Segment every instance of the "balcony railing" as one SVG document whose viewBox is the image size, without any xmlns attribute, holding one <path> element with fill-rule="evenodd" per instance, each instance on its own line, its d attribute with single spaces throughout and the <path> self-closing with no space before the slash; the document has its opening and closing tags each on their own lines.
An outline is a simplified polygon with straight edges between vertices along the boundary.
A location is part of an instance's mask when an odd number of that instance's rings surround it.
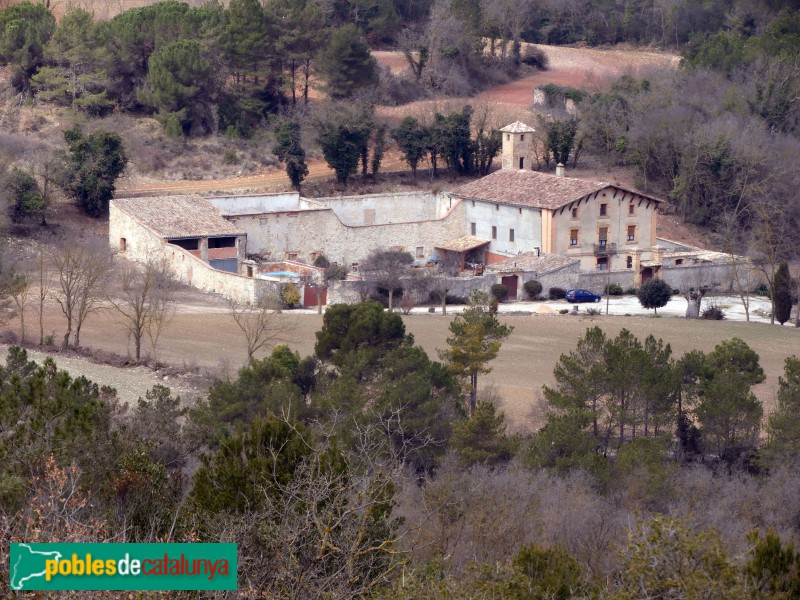
<svg viewBox="0 0 800 600">
<path fill-rule="evenodd" d="M 599 243 L 594 245 L 594 254 L 598 256 L 612 255 L 617 253 L 617 247 L 616 243 L 607 243 L 602 241 Z"/>
</svg>

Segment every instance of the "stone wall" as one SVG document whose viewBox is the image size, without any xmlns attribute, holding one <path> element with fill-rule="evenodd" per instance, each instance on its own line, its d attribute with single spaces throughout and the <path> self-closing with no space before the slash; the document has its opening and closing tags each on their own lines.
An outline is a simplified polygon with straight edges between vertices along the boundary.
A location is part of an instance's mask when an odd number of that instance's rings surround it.
<svg viewBox="0 0 800 600">
<path fill-rule="evenodd" d="M 598 294 L 602 294 L 608 284 L 618 284 L 625 292 L 634 286 L 634 273 L 631 269 L 623 271 L 618 271 L 588 272 L 580 273 L 575 287 L 589 290 Z"/>
<path fill-rule="evenodd" d="M 286 193 L 235 196 L 212 197 L 207 200 L 224 215 L 248 214 L 286 210 L 294 210 L 301 208 L 299 192 L 288 192 Z"/>
<path fill-rule="evenodd" d="M 330 261 L 349 266 L 360 261 L 374 248 L 401 248 L 416 256 L 418 247 L 422 248 L 423 256 L 430 256 L 436 245 L 465 235 L 463 202 L 452 200 L 452 206 L 442 218 L 435 220 L 371 225 L 367 226 L 349 226 L 342 223 L 332 209 L 289 211 L 237 216 L 232 220 L 247 233 L 247 251 L 251 254 L 260 254 L 277 261 L 293 257 L 299 261 L 312 262 L 314 253 L 323 253 Z"/>
<path fill-rule="evenodd" d="M 176 277 L 180 282 L 208 292 L 217 293 L 227 298 L 244 303 L 257 303 L 264 295 L 277 293 L 280 285 L 273 282 L 261 280 L 215 269 L 190 252 L 172 244 L 167 243 L 131 216 L 114 208 L 113 200 L 110 206 L 109 237 L 111 247 L 120 250 L 118 239 L 125 238 L 125 251 L 119 254 L 125 258 L 140 262 L 166 260 L 170 265 Z"/>
<path fill-rule="evenodd" d="M 435 194 L 431 192 L 399 192 L 397 193 L 374 194 L 359 196 L 344 196 L 317 198 L 313 202 L 331 208 L 342 223 L 348 226 L 376 225 L 440 219 L 446 216 L 455 202 L 446 194 Z"/>
</svg>

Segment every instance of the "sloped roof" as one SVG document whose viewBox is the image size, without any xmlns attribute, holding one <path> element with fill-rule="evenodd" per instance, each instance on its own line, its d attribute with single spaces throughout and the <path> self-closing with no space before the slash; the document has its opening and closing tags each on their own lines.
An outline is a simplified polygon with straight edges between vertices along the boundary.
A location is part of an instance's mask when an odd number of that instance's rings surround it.
<svg viewBox="0 0 800 600">
<path fill-rule="evenodd" d="M 536 252 L 526 252 L 497 263 L 486 266 L 486 271 L 499 272 L 521 271 L 534 272 L 538 275 L 543 275 L 580 262 L 578 258 L 554 254 L 547 254 L 539 256 Z"/>
<path fill-rule="evenodd" d="M 199 237 L 212 237 L 244 235 L 245 232 L 221 216 L 220 211 L 204 198 L 198 195 L 181 195 L 179 196 L 145 197 L 137 198 L 121 198 L 112 200 L 113 206 L 131 216 L 164 239 L 175 239 Z"/>
<path fill-rule="evenodd" d="M 610 187 L 631 193 L 635 193 L 648 199 L 661 202 L 656 198 L 609 183 L 564 177 L 533 171 L 502 169 L 480 179 L 464 185 L 454 190 L 452 194 L 462 198 L 486 201 L 502 204 L 554 210 L 606 188 Z"/>
<path fill-rule="evenodd" d="M 535 132 L 535 129 L 520 121 L 517 121 L 500 129 L 501 132 L 512 133 L 520 133 Z"/>
<path fill-rule="evenodd" d="M 465 252 L 491 243 L 491 240 L 484 239 L 473 236 L 463 236 L 463 237 L 440 244 L 436 245 L 436 248 L 457 252 Z"/>
</svg>

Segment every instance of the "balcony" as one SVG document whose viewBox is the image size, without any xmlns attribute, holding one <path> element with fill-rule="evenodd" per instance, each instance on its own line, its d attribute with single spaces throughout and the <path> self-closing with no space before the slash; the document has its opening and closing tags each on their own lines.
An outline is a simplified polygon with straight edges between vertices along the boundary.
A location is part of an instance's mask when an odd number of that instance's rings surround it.
<svg viewBox="0 0 800 600">
<path fill-rule="evenodd" d="M 594 249 L 594 255 L 599 256 L 604 256 L 613 255 L 617 253 L 617 247 L 616 243 L 608 243 L 602 240 L 601 239 L 600 243 L 593 245 Z"/>
</svg>

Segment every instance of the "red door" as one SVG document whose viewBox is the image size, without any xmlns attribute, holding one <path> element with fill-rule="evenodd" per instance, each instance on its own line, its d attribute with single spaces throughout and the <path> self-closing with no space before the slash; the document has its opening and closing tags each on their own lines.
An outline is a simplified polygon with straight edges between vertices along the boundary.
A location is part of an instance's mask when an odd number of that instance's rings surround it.
<svg viewBox="0 0 800 600">
<path fill-rule="evenodd" d="M 517 298 L 518 276 L 503 276 L 500 282 L 508 288 L 508 300 L 516 300 Z"/>
<path fill-rule="evenodd" d="M 324 306 L 327 304 L 327 289 L 323 287 L 320 291 L 311 286 L 305 286 L 304 288 L 303 307 L 312 307 L 317 306 L 317 290 L 320 294 L 320 304 Z"/>
</svg>

